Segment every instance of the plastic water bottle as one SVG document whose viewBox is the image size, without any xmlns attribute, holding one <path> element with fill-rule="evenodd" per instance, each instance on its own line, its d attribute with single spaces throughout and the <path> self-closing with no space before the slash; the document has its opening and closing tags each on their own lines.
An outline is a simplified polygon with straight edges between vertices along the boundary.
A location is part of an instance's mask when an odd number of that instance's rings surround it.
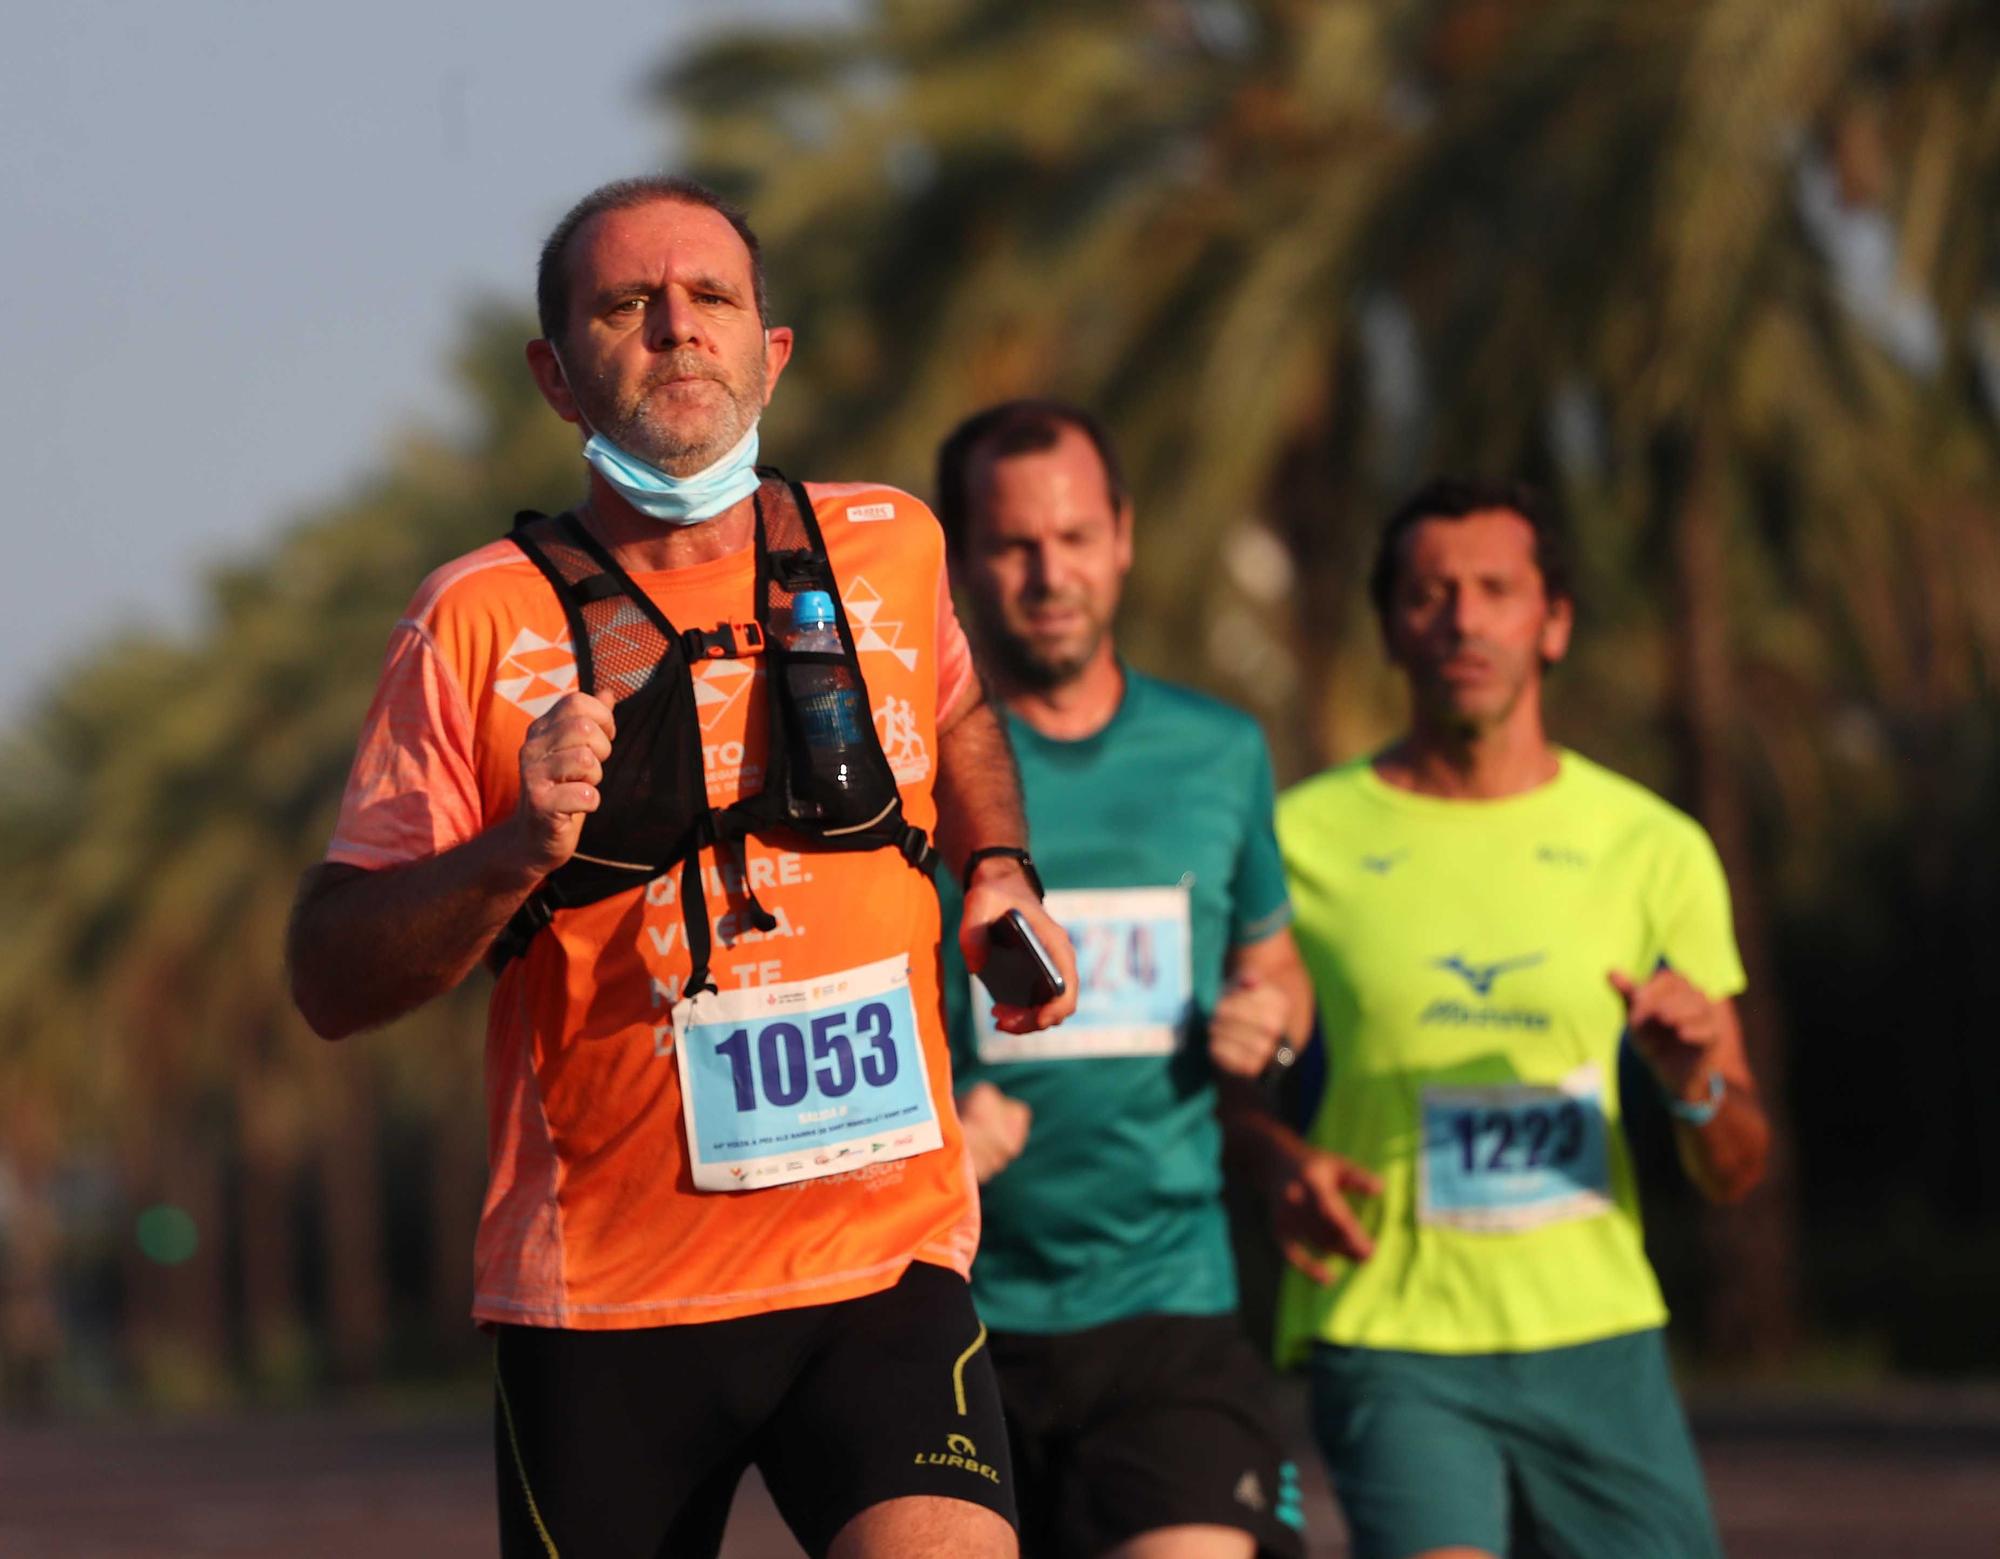
<svg viewBox="0 0 2000 1559">
<path fill-rule="evenodd" d="M 798 778 L 794 786 L 803 812 L 835 822 L 867 821 L 861 762 L 870 723 L 863 692 L 845 660 L 838 662 L 793 662 L 786 667 L 788 689 L 806 750 L 792 755 Z M 787 651 L 842 656 L 843 652 L 829 592 L 812 590 L 794 596 L 791 629 L 784 642 Z"/>
</svg>

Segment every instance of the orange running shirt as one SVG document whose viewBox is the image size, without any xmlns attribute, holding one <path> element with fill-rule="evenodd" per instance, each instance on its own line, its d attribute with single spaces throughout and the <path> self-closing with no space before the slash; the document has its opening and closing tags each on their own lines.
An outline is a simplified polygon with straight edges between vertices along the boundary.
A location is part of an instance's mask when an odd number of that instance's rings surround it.
<svg viewBox="0 0 2000 1559">
<path fill-rule="evenodd" d="M 936 891 L 895 852 L 788 851 L 752 838 L 749 883 L 779 925 L 762 934 L 734 915 L 714 851 L 701 855 L 716 939 L 712 976 L 719 989 L 817 978 L 905 952 L 942 1149 L 839 1176 L 742 1192 L 695 1191 L 690 1180 L 669 1011 L 690 968 L 676 870 L 649 885 L 558 916 L 502 974 L 492 995 L 485 1046 L 490 1176 L 477 1241 L 474 1315 L 481 1320 L 597 1330 L 705 1321 L 853 1298 L 893 1286 L 912 1259 L 968 1273 L 979 1235 L 976 1190 L 953 1107 L 938 981 Z M 327 859 L 373 870 L 447 851 L 508 817 L 518 804 L 518 750 L 529 722 L 577 684 L 563 610 L 541 573 L 511 542 L 499 541 L 441 568 L 425 582 L 393 634 L 383 677 L 367 719 Z M 933 831 L 937 721 L 972 685 L 971 655 L 949 599 L 939 524 L 917 499 L 880 485 L 808 486 L 856 641 L 871 707 L 910 822 Z M 710 802 L 718 808 L 759 787 L 768 730 L 762 656 L 700 663 L 694 672 Z M 754 558 L 750 548 L 722 559 L 634 578 L 679 629 L 753 617 Z"/>
</svg>

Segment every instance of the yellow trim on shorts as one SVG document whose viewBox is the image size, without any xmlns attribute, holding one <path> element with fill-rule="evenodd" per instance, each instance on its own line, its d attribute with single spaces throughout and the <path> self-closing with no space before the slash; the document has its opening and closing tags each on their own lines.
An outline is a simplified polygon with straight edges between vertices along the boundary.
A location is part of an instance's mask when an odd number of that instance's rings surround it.
<svg viewBox="0 0 2000 1559">
<path fill-rule="evenodd" d="M 495 1378 L 503 1420 L 521 1488 L 534 1526 L 550 1559 L 560 1559 L 558 1550 L 543 1521 L 531 1489 L 517 1438 L 513 1415 L 496 1354 L 495 1363 Z"/>
<path fill-rule="evenodd" d="M 963 1375 L 964 1367 L 972 1357 L 987 1342 L 987 1329 L 981 1321 L 976 1339 L 956 1360 L 952 1370 L 956 1411 L 962 1418 L 968 1414 Z"/>
</svg>

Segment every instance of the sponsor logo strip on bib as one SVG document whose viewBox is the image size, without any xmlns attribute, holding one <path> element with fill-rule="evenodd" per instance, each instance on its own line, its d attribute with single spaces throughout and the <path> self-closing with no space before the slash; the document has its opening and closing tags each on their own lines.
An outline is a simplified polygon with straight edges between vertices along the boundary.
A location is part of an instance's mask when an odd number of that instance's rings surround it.
<svg viewBox="0 0 2000 1559">
<path fill-rule="evenodd" d="M 931 1151 L 942 1145 L 910 990 L 908 957 L 901 955 L 822 978 L 702 994 L 673 1007 L 675 1042 L 692 1179 L 699 1190 L 740 1190 L 809 1180 Z"/>
<path fill-rule="evenodd" d="M 1078 955 L 1078 1005 L 1075 1014 L 1055 1029 L 1022 1035 L 1003 1034 L 992 1025 L 990 995 L 974 980 L 972 1001 L 979 1057 L 987 1063 L 1165 1055 L 1177 1050 L 1193 1005 L 1190 894 L 1184 886 L 1100 890 L 1054 890 L 1047 895 L 1046 909 L 1070 935 Z"/>
</svg>

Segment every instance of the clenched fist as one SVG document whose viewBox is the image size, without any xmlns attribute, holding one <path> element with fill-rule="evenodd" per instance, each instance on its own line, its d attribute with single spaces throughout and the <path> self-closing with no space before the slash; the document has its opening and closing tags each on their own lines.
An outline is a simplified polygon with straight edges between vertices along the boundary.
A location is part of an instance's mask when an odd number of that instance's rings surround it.
<svg viewBox="0 0 2000 1559">
<path fill-rule="evenodd" d="M 1000 1092 L 993 1084 L 981 1081 L 958 1095 L 955 1102 L 978 1182 L 985 1184 L 1016 1158 L 1024 1148 L 1031 1121 L 1029 1106 Z"/>
<path fill-rule="evenodd" d="M 611 707 L 589 694 L 574 692 L 563 697 L 529 725 L 519 754 L 520 796 L 514 819 L 528 865 L 544 874 L 554 871 L 574 855 L 585 818 L 600 805 L 599 783 L 616 731 Z"/>
<path fill-rule="evenodd" d="M 1219 999 L 1210 1020 L 1208 1048 L 1211 1062 L 1219 1073 L 1249 1079 L 1257 1079 L 1274 1058 L 1285 1038 L 1291 1003 L 1282 987 L 1246 976 L 1233 983 Z"/>
<path fill-rule="evenodd" d="M 1610 972 L 1609 981 L 1624 1002 L 1631 1043 L 1669 1096 L 1696 1101 L 1706 1097 L 1708 1080 L 1726 1033 L 1721 1007 L 1678 972 L 1662 967 L 1642 983 L 1619 971 Z"/>
</svg>

